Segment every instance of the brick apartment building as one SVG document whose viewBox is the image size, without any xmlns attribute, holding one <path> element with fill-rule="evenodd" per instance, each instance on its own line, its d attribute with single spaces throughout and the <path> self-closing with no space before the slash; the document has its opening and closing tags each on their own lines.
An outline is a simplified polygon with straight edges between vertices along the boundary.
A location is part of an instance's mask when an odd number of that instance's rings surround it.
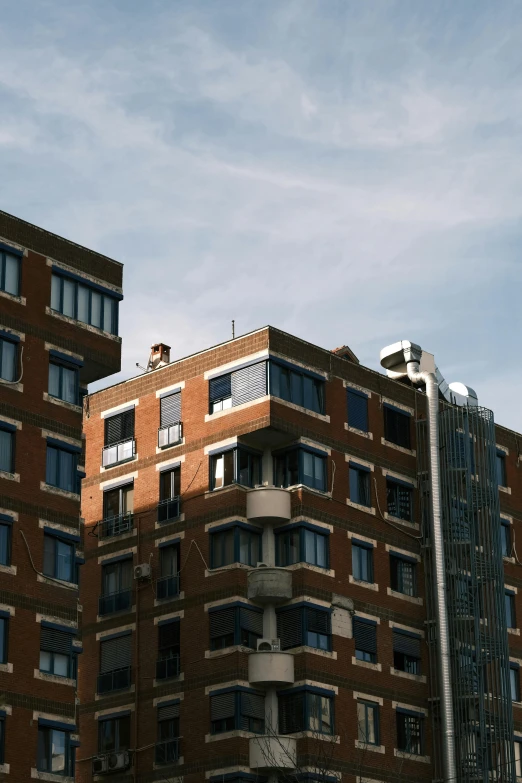
<svg viewBox="0 0 522 783">
<path fill-rule="evenodd" d="M 80 523 L 80 481 L 84 463 L 82 443 L 82 399 L 88 383 L 116 372 L 120 367 L 121 341 L 117 335 L 118 303 L 121 297 L 122 267 L 119 263 L 0 211 L 0 717 L 0 778 L 20 783 L 36 778 L 47 780 L 73 780 L 75 747 L 77 743 L 77 656 L 81 651 L 81 612 L 78 589 L 78 567 L 83 561 L 83 535 Z"/>
<path fill-rule="evenodd" d="M 78 780 L 212 782 L 278 779 L 363 782 L 440 780 L 440 716 L 432 602 L 424 586 L 431 545 L 422 523 L 428 485 L 422 460 L 427 395 L 412 386 L 361 366 L 350 349 L 324 350 L 269 326 L 172 363 L 167 345 L 154 346 L 150 372 L 91 395 L 85 410 L 86 462 L 82 493 L 86 563 L 82 570 L 83 646 L 80 674 L 81 749 L 77 765 Z M 519 769 L 522 726 L 518 666 L 522 660 L 520 633 L 522 576 L 513 543 L 517 532 L 522 541 L 522 495 L 517 434 L 500 426 L 493 431 L 494 515 L 491 562 L 504 570 L 494 583 L 480 570 L 473 583 L 475 561 L 460 566 L 454 585 L 448 575 L 450 615 L 456 672 L 455 700 L 460 780 L 515 780 L 514 755 Z M 469 508 L 458 500 L 463 486 L 478 486 L 479 464 L 466 472 L 468 449 L 462 422 L 454 424 L 459 461 L 446 456 L 461 489 L 448 496 L 456 505 L 457 534 L 447 534 L 448 558 L 468 541 L 462 530 Z M 500 596 L 499 652 L 483 657 L 492 609 L 475 607 L 476 594 L 486 584 Z M 509 732 L 504 744 L 510 769 L 492 751 L 484 762 L 483 739 L 496 743 L 501 729 Z M 498 716 L 489 713 L 487 690 L 494 694 Z M 481 436 L 471 434 L 468 442 L 478 444 Z"/>
</svg>

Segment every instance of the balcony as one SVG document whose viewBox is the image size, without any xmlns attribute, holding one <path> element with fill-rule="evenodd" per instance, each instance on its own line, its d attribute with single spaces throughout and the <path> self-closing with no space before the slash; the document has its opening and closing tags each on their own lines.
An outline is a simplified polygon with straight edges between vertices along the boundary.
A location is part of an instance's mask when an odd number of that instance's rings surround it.
<svg viewBox="0 0 522 783">
<path fill-rule="evenodd" d="M 133 513 L 127 513 L 106 518 L 98 523 L 97 530 L 99 538 L 102 539 L 123 535 L 132 531 L 133 527 Z"/>
<path fill-rule="evenodd" d="M 296 744 L 296 739 L 285 735 L 259 735 L 249 740 L 249 767 L 256 769 L 294 769 L 297 763 Z"/>
<path fill-rule="evenodd" d="M 180 443 L 182 439 L 182 422 L 176 422 L 178 423 L 163 426 L 158 429 L 158 447 L 161 449 Z"/>
<path fill-rule="evenodd" d="M 159 680 L 175 678 L 179 677 L 180 667 L 180 657 L 178 652 L 177 654 L 167 657 L 158 659 L 156 663 L 156 679 Z"/>
<path fill-rule="evenodd" d="M 135 458 L 135 439 L 131 438 L 104 447 L 102 451 L 102 467 L 109 467 L 123 463 Z"/>
<path fill-rule="evenodd" d="M 102 694 L 125 689 L 130 687 L 131 681 L 131 667 L 127 666 L 108 672 L 98 675 L 97 684 L 97 693 Z"/>
<path fill-rule="evenodd" d="M 294 657 L 292 654 L 283 652 L 266 652 L 262 651 L 249 654 L 248 659 L 249 680 L 250 684 L 265 687 L 275 687 L 289 685 L 293 684 L 295 680 L 294 673 Z"/>
<path fill-rule="evenodd" d="M 257 568 L 249 571 L 247 576 L 248 588 L 248 598 L 261 604 L 280 604 L 292 599 L 292 572 L 283 568 L 261 566 Z"/>
<path fill-rule="evenodd" d="M 158 578 L 156 584 L 156 598 L 159 600 L 175 597 L 179 595 L 179 575 L 172 575 Z"/>
<path fill-rule="evenodd" d="M 155 763 L 159 765 L 164 765 L 178 762 L 180 747 L 180 738 L 175 738 L 158 742 L 155 746 Z"/>
<path fill-rule="evenodd" d="M 101 616 L 124 611 L 129 611 L 132 607 L 132 591 L 131 588 L 101 596 L 99 598 L 99 615 Z"/>
<path fill-rule="evenodd" d="M 157 522 L 160 524 L 164 524 L 179 518 L 180 514 L 181 498 L 178 496 L 158 502 L 157 513 Z"/>
<path fill-rule="evenodd" d="M 252 521 L 277 523 L 287 521 L 291 518 L 291 495 L 289 491 L 271 486 L 267 486 L 252 488 L 247 494 L 247 518 Z"/>
</svg>

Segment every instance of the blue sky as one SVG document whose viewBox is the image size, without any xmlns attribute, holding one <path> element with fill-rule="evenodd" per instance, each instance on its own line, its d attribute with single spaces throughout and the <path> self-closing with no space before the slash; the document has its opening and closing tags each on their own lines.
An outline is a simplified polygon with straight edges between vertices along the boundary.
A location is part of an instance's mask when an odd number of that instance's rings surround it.
<svg viewBox="0 0 522 783">
<path fill-rule="evenodd" d="M 522 189 L 522 5 L 518 2 L 331 0 L 108 0 L 18 0 L 4 5 L 0 30 L 0 136 L 1 208 L 124 262 L 125 301 L 122 306 L 123 370 L 114 380 L 136 373 L 135 362 L 145 363 L 153 340 L 169 342 L 176 358 L 228 339 L 233 317 L 238 335 L 269 323 L 327 348 L 348 343 L 363 363 L 377 369 L 380 348 L 399 339 L 412 339 L 433 353 L 447 381 L 461 381 L 476 388 L 481 403 L 494 409 L 497 422 L 522 431 L 520 388 Z"/>
</svg>

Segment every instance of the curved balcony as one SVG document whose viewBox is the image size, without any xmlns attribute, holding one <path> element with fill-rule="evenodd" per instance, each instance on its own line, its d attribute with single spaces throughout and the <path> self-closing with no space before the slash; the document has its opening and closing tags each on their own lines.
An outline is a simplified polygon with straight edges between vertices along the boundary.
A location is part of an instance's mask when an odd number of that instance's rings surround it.
<svg viewBox="0 0 522 783">
<path fill-rule="evenodd" d="M 248 572 L 247 578 L 248 584 L 248 598 L 261 604 L 277 604 L 286 602 L 292 598 L 292 572 L 283 568 L 261 566 Z"/>
<path fill-rule="evenodd" d="M 249 654 L 248 658 L 249 676 L 249 680 L 250 684 L 265 687 L 273 687 L 289 685 L 293 684 L 295 680 L 294 673 L 294 657 L 292 654 L 283 652 L 267 652 L 261 651 Z"/>
<path fill-rule="evenodd" d="M 259 735 L 249 740 L 249 766 L 254 769 L 292 769 L 296 767 L 297 758 L 296 749 L 296 739 L 283 735 Z"/>
<path fill-rule="evenodd" d="M 262 486 L 250 490 L 247 494 L 247 519 L 259 522 L 267 521 L 265 522 L 275 523 L 287 521 L 291 518 L 291 495 L 288 490 L 270 486 L 266 487 Z"/>
</svg>

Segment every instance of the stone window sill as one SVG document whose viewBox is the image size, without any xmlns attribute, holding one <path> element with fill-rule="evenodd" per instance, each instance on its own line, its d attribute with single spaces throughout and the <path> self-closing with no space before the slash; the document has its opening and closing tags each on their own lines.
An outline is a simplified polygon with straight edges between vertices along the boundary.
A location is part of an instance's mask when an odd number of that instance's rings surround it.
<svg viewBox="0 0 522 783">
<path fill-rule="evenodd" d="M 44 681 L 51 682 L 58 684 L 72 687 L 76 687 L 76 680 L 69 678 L 60 676 L 45 672 L 43 672 L 38 669 L 34 669 L 34 678 Z"/>
<path fill-rule="evenodd" d="M 49 781 L 53 783 L 74 783 L 74 779 L 73 777 L 50 773 L 40 771 L 35 768 L 31 768 L 31 778 L 44 781 Z"/>
<path fill-rule="evenodd" d="M 0 573 L 15 575 L 17 574 L 17 566 L 11 565 L 12 566 L 0 565 Z"/>
<path fill-rule="evenodd" d="M 184 680 L 184 673 L 180 672 L 179 676 L 170 678 L 159 679 L 153 678 L 153 687 L 160 687 L 166 685 L 173 685 Z"/>
<path fill-rule="evenodd" d="M 182 600 L 186 597 L 184 591 L 180 591 L 177 595 L 172 596 L 161 599 L 154 599 L 154 605 L 155 607 L 164 605 L 170 602 Z"/>
<path fill-rule="evenodd" d="M 104 331 L 103 330 L 75 319 L 71 318 L 51 309 L 49 306 L 46 306 L 46 314 L 51 316 L 59 320 L 108 339 L 110 339 L 121 344 L 122 339 L 120 336 Z M 63 780 L 67 778 L 59 778 Z"/>
<path fill-rule="evenodd" d="M 205 743 L 207 743 L 234 738 L 250 738 L 258 736 L 256 733 L 239 730 L 233 730 L 231 731 L 225 732 L 213 735 L 209 734 L 205 735 Z"/>
<path fill-rule="evenodd" d="M 5 388 L 11 389 L 19 392 L 23 392 L 24 388 L 24 387 L 23 383 L 7 382 L 4 380 L 0 379 L 0 384 Z"/>
<path fill-rule="evenodd" d="M 357 659 L 355 656 L 352 656 L 352 665 L 358 666 L 380 672 L 382 671 L 382 663 L 374 663 Z"/>
<path fill-rule="evenodd" d="M 329 651 L 323 650 L 306 645 L 293 648 L 284 651 L 284 652 L 293 654 L 295 655 L 304 653 L 317 655 L 334 660 L 337 660 L 337 652 L 333 651 Z"/>
<path fill-rule="evenodd" d="M 9 673 L 13 673 L 13 663 L 0 663 L 0 672 Z"/>
<path fill-rule="evenodd" d="M 368 432 L 359 429 L 351 426 L 346 422 L 344 424 L 344 429 L 349 432 L 359 435 L 370 440 L 373 440 L 373 433 L 368 431 Z"/>
<path fill-rule="evenodd" d="M 330 423 L 330 416 L 325 414 L 321 414 L 290 402 L 282 399 L 278 397 L 271 395 L 269 398 L 271 402 L 274 402 L 290 408 L 297 411 L 301 412 L 327 423 Z"/>
<path fill-rule="evenodd" d="M 369 744 L 359 740 L 355 740 L 355 747 L 358 749 L 383 754 L 385 753 L 385 746 Z"/>
<path fill-rule="evenodd" d="M 431 759 L 429 756 L 421 755 L 417 755 L 398 750 L 399 749 L 394 749 L 394 755 L 398 758 L 400 758 L 427 764 L 431 764 Z"/>
<path fill-rule="evenodd" d="M 407 601 L 414 604 L 419 605 L 423 605 L 423 598 L 419 597 L 411 596 L 395 591 L 388 587 L 387 590 L 387 594 L 392 597 Z"/>
<path fill-rule="evenodd" d="M 45 482 L 41 481 L 40 484 L 40 489 L 46 492 L 70 499 L 79 503 L 80 501 L 80 495 L 76 493 L 71 492 L 49 485 Z"/>
<path fill-rule="evenodd" d="M 77 413 L 82 415 L 82 407 L 78 405 L 69 402 L 50 395 L 46 391 L 43 394 L 43 399 L 46 401 Z"/>
<path fill-rule="evenodd" d="M 352 508 L 356 509 L 365 513 L 367 513 L 375 516 L 376 512 L 374 507 L 365 506 L 354 502 L 347 498 L 345 503 Z"/>
<path fill-rule="evenodd" d="M 387 446 L 400 452 L 412 456 L 416 456 L 416 449 L 409 449 L 398 445 L 392 442 L 388 441 L 383 437 L 381 439 L 381 444 Z"/>
<path fill-rule="evenodd" d="M 98 701 L 109 698 L 119 697 L 121 695 L 127 696 L 135 692 L 135 685 L 131 684 L 129 687 L 122 689 L 111 691 L 101 694 L 95 693 L 95 700 Z"/>
<path fill-rule="evenodd" d="M 78 591 L 78 585 L 74 583 L 61 580 L 51 577 L 47 577 L 42 574 L 37 574 L 37 581 L 46 584 L 61 587 L 68 589 Z"/>
<path fill-rule="evenodd" d="M 379 585 L 376 583 L 372 583 L 357 579 L 352 576 L 354 575 L 349 575 L 349 583 L 368 589 L 375 591 L 379 591 Z"/>
<path fill-rule="evenodd" d="M 300 569 L 309 570 L 318 573 L 322 574 L 329 577 L 335 577 L 335 570 L 321 567 L 312 564 L 306 563 L 297 563 L 286 567 L 286 569 L 292 571 Z"/>
<path fill-rule="evenodd" d="M 511 495 L 512 492 L 511 487 L 498 485 L 499 491 L 505 493 L 509 495 Z"/>
<path fill-rule="evenodd" d="M 413 522 L 399 518 L 389 514 L 388 512 L 384 512 L 384 516 L 385 520 L 389 521 L 395 524 L 410 528 L 419 531 L 419 525 Z"/>
<path fill-rule="evenodd" d="M 4 471 L 0 471 L 0 478 L 6 479 L 7 480 L 14 481 L 19 483 L 20 481 L 20 474 L 16 473 L 12 473 Z"/>
<path fill-rule="evenodd" d="M 427 679 L 425 675 L 417 675 L 399 670 L 395 669 L 394 667 L 390 667 L 390 674 L 410 680 L 421 683 L 426 683 Z"/>
<path fill-rule="evenodd" d="M 24 306 L 26 305 L 26 298 L 22 296 L 18 295 L 14 295 L 0 289 L 0 297 L 7 299 L 11 301 L 16 302 Z"/>
</svg>

